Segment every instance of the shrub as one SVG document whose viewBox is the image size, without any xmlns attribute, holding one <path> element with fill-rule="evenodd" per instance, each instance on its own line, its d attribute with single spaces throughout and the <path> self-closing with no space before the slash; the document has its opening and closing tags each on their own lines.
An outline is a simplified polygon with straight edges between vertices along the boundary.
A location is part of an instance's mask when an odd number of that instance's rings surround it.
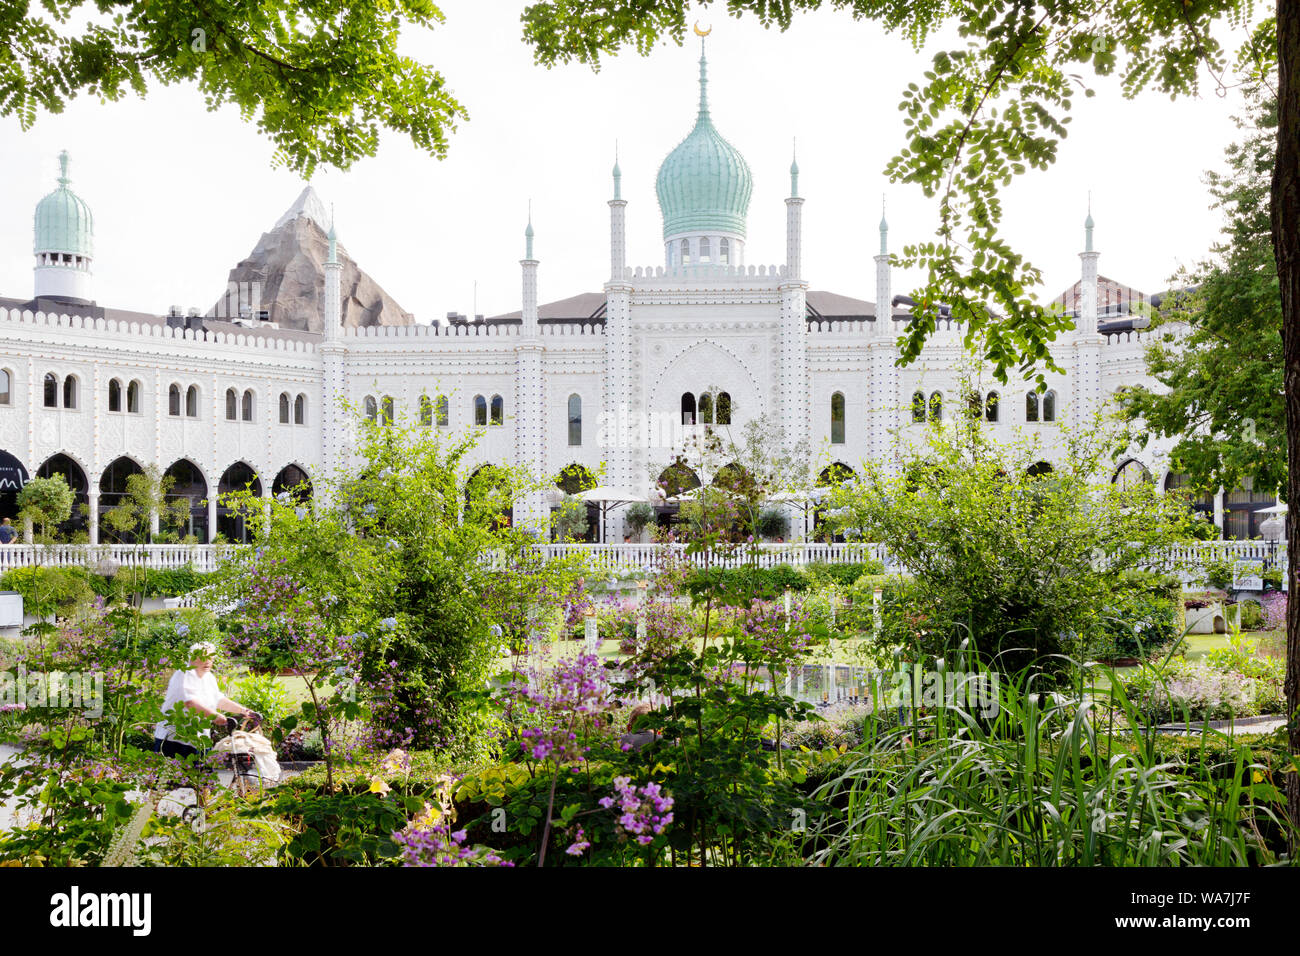
<svg viewBox="0 0 1300 956">
<path fill-rule="evenodd" d="M 23 595 L 26 612 L 41 615 L 53 613 L 67 613 L 76 607 L 90 602 L 95 594 L 89 580 L 92 576 L 83 569 L 76 567 L 44 567 L 30 566 L 12 569 L 0 576 L 0 590 L 16 591 Z"/>
<path fill-rule="evenodd" d="M 1264 614 L 1262 606 L 1259 601 L 1248 599 L 1239 605 L 1240 625 L 1243 630 L 1259 630 L 1264 623 Z"/>
<path fill-rule="evenodd" d="M 635 535 L 639 535 L 655 518 L 654 508 L 646 502 L 635 502 L 627 507 L 625 514 L 625 522 L 630 532 Z"/>
<path fill-rule="evenodd" d="M 756 522 L 756 531 L 762 537 L 769 539 L 784 537 L 788 534 L 789 522 L 788 517 L 781 509 L 772 508 L 761 511 Z"/>
<path fill-rule="evenodd" d="M 299 709 L 285 688 L 273 674 L 250 675 L 235 682 L 231 694 L 232 698 L 247 707 L 261 714 L 269 726 L 278 725 L 285 717 Z"/>
<path fill-rule="evenodd" d="M 1174 658 L 1162 669 L 1144 668 L 1134 675 L 1122 678 L 1126 693 L 1137 710 L 1152 721 L 1226 719 L 1257 714 L 1255 679 L 1236 672 L 1215 669 L 1205 661 L 1190 663 Z"/>
</svg>

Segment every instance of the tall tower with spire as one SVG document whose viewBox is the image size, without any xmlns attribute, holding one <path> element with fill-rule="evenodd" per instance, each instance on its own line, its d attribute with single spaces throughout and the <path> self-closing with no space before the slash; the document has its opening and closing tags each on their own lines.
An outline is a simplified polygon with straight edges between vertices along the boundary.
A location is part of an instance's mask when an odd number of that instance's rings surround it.
<svg viewBox="0 0 1300 956">
<path fill-rule="evenodd" d="M 1099 254 L 1094 248 L 1093 239 L 1094 221 L 1091 215 L 1090 196 L 1085 224 L 1085 249 L 1081 254 L 1081 275 L 1078 312 L 1074 341 L 1075 357 L 1071 387 L 1072 407 L 1067 414 L 1076 421 L 1087 421 L 1102 404 L 1101 350 L 1104 338 L 1099 334 L 1098 307 L 1098 264 Z"/>
<path fill-rule="evenodd" d="M 889 462 L 895 442 L 890 430 L 896 426 L 900 409 L 899 374 L 892 316 L 892 283 L 887 223 L 884 200 L 882 196 L 882 215 L 879 225 L 879 250 L 874 259 L 876 267 L 875 318 L 868 345 L 870 358 L 868 365 L 870 379 L 868 384 L 867 427 L 868 453 L 874 461 Z"/>
<path fill-rule="evenodd" d="M 92 275 L 94 228 L 93 217 L 87 204 L 70 189 L 69 155 L 66 150 L 59 154 L 60 170 L 57 188 L 37 204 L 34 217 L 34 241 L 35 269 L 34 294 L 36 298 L 52 298 L 80 304 L 92 302 Z"/>
<path fill-rule="evenodd" d="M 606 306 L 604 345 L 604 401 L 599 432 L 607 472 L 606 483 L 619 488 L 633 487 L 633 441 L 639 431 L 633 411 L 632 377 L 631 300 L 633 288 L 627 276 L 625 232 L 626 201 L 621 196 L 621 171 L 616 153 L 613 171 L 613 198 L 609 201 L 611 233 L 611 267 L 609 281 L 605 284 Z"/>
<path fill-rule="evenodd" d="M 525 257 L 520 261 L 522 276 L 522 323 L 515 349 L 515 410 L 514 421 L 516 461 L 526 467 L 538 478 L 546 474 L 548 468 L 545 426 L 546 390 L 542 359 L 544 349 L 539 329 L 538 276 L 538 261 L 534 255 L 534 234 L 530 207 L 528 223 L 525 230 Z M 547 521 L 546 502 L 541 492 L 535 491 L 525 496 L 516 508 L 519 522 L 526 528 L 542 530 Z"/>
<path fill-rule="evenodd" d="M 790 169 L 792 194 L 786 199 L 787 213 L 787 262 L 785 274 L 778 286 L 780 296 L 779 371 L 779 396 L 782 420 L 788 442 L 796 445 L 809 437 L 809 387 L 807 345 L 807 284 L 801 276 L 801 232 L 803 199 L 798 195 L 798 161 L 793 159 Z"/>
</svg>

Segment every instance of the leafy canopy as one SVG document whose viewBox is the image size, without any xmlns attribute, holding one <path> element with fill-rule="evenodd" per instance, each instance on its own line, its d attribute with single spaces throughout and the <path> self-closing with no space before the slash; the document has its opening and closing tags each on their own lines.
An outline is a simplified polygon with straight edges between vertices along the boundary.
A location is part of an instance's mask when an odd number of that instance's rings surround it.
<svg viewBox="0 0 1300 956">
<path fill-rule="evenodd" d="M 445 18 L 430 0 L 313 0 L 305 5 L 269 0 L 43 0 L 42 4 L 10 3 L 0 8 L 0 116 L 15 116 L 25 131 L 42 112 L 59 113 L 75 96 L 87 94 L 115 102 L 129 91 L 144 96 L 150 87 L 195 82 L 209 111 L 231 102 L 275 144 L 274 162 L 309 177 L 320 163 L 346 169 L 358 159 L 376 154 L 381 128 L 405 134 L 417 148 L 441 158 L 447 153 L 447 136 L 467 114 L 435 69 L 398 52 L 400 30 L 407 25 L 431 27 Z"/>
<path fill-rule="evenodd" d="M 1206 174 L 1215 205 L 1226 213 L 1226 241 L 1214 250 L 1218 257 L 1174 278 L 1187 289 L 1170 297 L 1153 320 L 1153 330 L 1166 330 L 1146 351 L 1147 370 L 1163 387 L 1158 391 L 1139 385 L 1120 394 L 1122 411 L 1137 442 L 1145 445 L 1153 435 L 1178 439 L 1170 454 L 1176 470 L 1187 474 L 1193 486 L 1213 493 L 1219 486 L 1230 489 L 1252 482 L 1257 490 L 1270 490 L 1284 483 L 1286 475 L 1286 418 L 1284 398 L 1281 297 L 1272 245 L 1269 203 L 1270 182 L 1276 155 L 1277 99 L 1255 97 L 1248 116 L 1237 123 L 1247 131 L 1246 139 L 1227 148 L 1228 172 Z"/>
</svg>

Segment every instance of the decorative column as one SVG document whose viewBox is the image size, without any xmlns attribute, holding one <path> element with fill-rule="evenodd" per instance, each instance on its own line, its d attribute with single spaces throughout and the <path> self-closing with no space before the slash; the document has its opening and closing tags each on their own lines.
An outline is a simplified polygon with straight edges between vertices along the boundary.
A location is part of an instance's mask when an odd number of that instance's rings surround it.
<svg viewBox="0 0 1300 956">
<path fill-rule="evenodd" d="M 613 170 L 614 196 L 609 202 L 611 271 L 605 290 L 607 296 L 604 351 L 604 399 L 599 434 L 607 472 L 606 482 L 612 486 L 644 493 L 646 479 L 637 473 L 635 449 L 642 430 L 638 426 L 642 416 L 632 405 L 632 346 L 630 326 L 630 309 L 633 287 L 627 276 L 625 230 L 626 201 L 621 196 L 621 173 L 617 160 Z M 622 510 L 615 512 L 606 531 L 609 540 L 622 540 Z"/>
<path fill-rule="evenodd" d="M 548 472 L 545 437 L 545 385 L 542 370 L 543 346 L 539 331 L 538 314 L 538 263 L 533 254 L 534 233 L 530 217 L 525 233 L 526 255 L 520 262 L 522 273 L 522 321 L 519 341 L 516 346 L 515 389 L 515 431 L 516 461 L 540 478 Z M 525 528 L 534 529 L 541 535 L 545 534 L 549 516 L 544 491 L 533 491 L 517 503 L 517 519 Z"/>
<path fill-rule="evenodd" d="M 1098 254 L 1093 247 L 1093 233 L 1094 223 L 1089 210 L 1085 223 L 1085 251 L 1080 254 L 1081 264 L 1080 302 L 1074 343 L 1076 352 L 1074 375 L 1072 386 L 1073 406 L 1067 413 L 1070 420 L 1078 422 L 1088 421 L 1101 405 L 1102 399 L 1101 372 L 1101 353 L 1103 339 L 1098 330 Z M 1062 417 L 1058 408 L 1058 420 Z"/>
<path fill-rule="evenodd" d="M 798 196 L 798 163 L 791 163 L 791 195 L 787 200 L 787 271 L 778 287 L 781 298 L 779 361 L 779 403 L 788 441 L 792 446 L 807 439 L 809 434 L 809 409 L 807 355 L 806 284 L 801 277 L 801 228 L 803 199 Z"/>
<path fill-rule="evenodd" d="M 891 267 L 888 246 L 888 228 L 882 202 L 882 218 L 879 225 L 880 241 L 879 252 L 874 258 L 876 269 L 876 292 L 875 321 L 868 344 L 870 381 L 869 385 L 870 407 L 868 411 L 868 456 L 871 460 L 891 466 L 895 459 L 891 430 L 906 422 L 909 411 L 901 407 L 898 385 L 897 349 L 892 317 Z"/>
<path fill-rule="evenodd" d="M 319 347 L 322 361 L 321 430 L 321 469 L 327 481 L 316 484 L 323 494 L 328 496 L 328 483 L 345 465 L 348 429 L 347 413 L 339 405 L 346 393 L 345 372 L 346 347 L 343 342 L 341 299 L 341 263 L 338 258 L 336 234 L 332 223 L 329 233 L 329 252 L 325 267 L 325 286 L 322 342 Z M 210 510 L 210 534 L 215 534 L 215 505 Z"/>
</svg>

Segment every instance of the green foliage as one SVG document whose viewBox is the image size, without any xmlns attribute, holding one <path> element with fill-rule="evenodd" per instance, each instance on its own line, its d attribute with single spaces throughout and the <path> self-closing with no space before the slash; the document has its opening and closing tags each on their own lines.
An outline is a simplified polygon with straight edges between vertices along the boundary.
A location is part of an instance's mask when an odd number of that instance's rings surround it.
<svg viewBox="0 0 1300 956">
<path fill-rule="evenodd" d="M 1013 674 L 1033 664 L 1058 673 L 1066 667 L 1062 655 L 1081 656 L 1103 628 L 1117 595 L 1126 587 L 1125 573 L 1159 564 L 1163 550 L 1183 538 L 1187 515 L 1181 503 L 1144 486 L 1128 489 L 1097 480 L 1109 442 L 1102 432 L 1062 431 L 1060 454 L 1053 471 L 1040 477 L 1029 472 L 1042 453 L 1032 444 L 998 446 L 978 426 L 960 421 L 950 427 L 937 424 L 931 427 L 929 447 L 896 474 L 869 464 L 856 486 L 838 486 L 831 496 L 832 520 L 867 540 L 880 541 L 914 578 L 903 623 L 910 633 L 903 645 L 924 656 L 943 657 L 968 638 L 984 659 Z"/>
<path fill-rule="evenodd" d="M 558 510 L 552 516 L 552 528 L 559 541 L 580 541 L 585 539 L 590 530 L 587 506 L 585 501 L 566 495 Z"/>
<path fill-rule="evenodd" d="M 134 543 L 150 540 L 152 524 L 156 518 L 160 533 L 170 535 L 189 520 L 190 506 L 188 499 L 173 497 L 170 493 L 175 481 L 174 477 L 162 473 L 156 465 L 150 464 L 145 470 L 128 475 L 126 482 L 126 490 L 115 505 L 100 516 L 108 535 L 121 542 Z"/>
<path fill-rule="evenodd" d="M 266 726 L 273 727 L 280 724 L 285 718 L 298 709 L 293 699 L 275 675 L 269 674 L 257 675 L 251 674 L 235 682 L 230 693 L 231 698 L 238 701 L 246 707 L 262 715 Z"/>
<path fill-rule="evenodd" d="M 1133 657 L 1146 658 L 1179 638 L 1178 605 L 1181 600 L 1181 582 L 1177 577 L 1139 570 L 1129 570 L 1120 575 L 1103 611 L 1096 644 L 1084 650 L 1085 656 L 1105 659 Z"/>
<path fill-rule="evenodd" d="M 1285 848 L 1281 773 L 1288 763 L 1281 740 L 1236 738 L 1207 729 L 1180 739 L 1156 732 L 1113 672 L 1103 669 L 1113 682 L 1109 698 L 1084 691 L 1043 694 L 1037 675 L 984 673 L 984 685 L 997 691 L 967 705 L 959 696 L 938 707 L 907 705 L 901 726 L 869 715 L 863 719 L 863 742 L 841 773 L 816 791 L 813 797 L 846 810 L 820 817 L 803 849 L 816 865 L 1053 866 L 1261 865 L 1278 861 Z M 979 663 L 961 655 L 956 665 L 963 674 L 979 673 Z"/>
<path fill-rule="evenodd" d="M 26 612 L 39 616 L 48 616 L 55 613 L 66 614 L 89 603 L 95 595 L 91 583 L 93 577 L 79 567 L 53 567 L 25 566 L 12 569 L 0 576 L 0 590 L 18 591 L 23 597 Z"/>
<path fill-rule="evenodd" d="M 21 518 L 31 522 L 42 539 L 49 540 L 51 531 L 71 517 L 75 496 L 63 475 L 57 474 L 48 478 L 31 478 L 17 494 L 16 503 Z"/>
<path fill-rule="evenodd" d="M 376 154 L 381 128 L 404 134 L 419 149 L 441 158 L 447 151 L 447 135 L 466 114 L 437 71 L 398 50 L 402 29 L 409 26 L 429 28 L 444 21 L 442 13 L 430 0 L 400 0 L 393 2 L 323 0 L 304 12 L 275 0 L 178 2 L 122 2 L 95 11 L 85 0 L 48 0 L 38 8 L 21 6 L 0 22 L 8 55 L 0 79 L 0 115 L 14 115 L 23 129 L 31 128 L 41 113 L 60 113 L 71 98 L 86 94 L 114 102 L 130 91 L 143 96 L 151 87 L 196 84 L 209 111 L 232 103 L 275 144 L 274 161 L 309 178 L 319 163 L 346 168 L 359 159 Z"/>
<path fill-rule="evenodd" d="M 1177 439 L 1169 455 L 1174 470 L 1187 474 L 1193 487 L 1210 491 L 1244 486 L 1271 490 L 1286 481 L 1286 428 L 1283 381 L 1282 308 L 1272 241 L 1269 198 L 1276 151 L 1277 99 L 1252 98 L 1249 117 L 1237 123 L 1248 132 L 1245 141 L 1227 147 L 1228 174 L 1207 174 L 1215 207 L 1225 211 L 1227 240 L 1214 249 L 1217 259 L 1180 272 L 1174 281 L 1186 289 L 1168 296 L 1151 322 L 1158 335 L 1146 351 L 1147 369 L 1161 386 L 1154 390 L 1140 384 L 1120 394 L 1124 417 L 1132 423 L 1134 440 L 1144 445 L 1153 437 Z"/>
<path fill-rule="evenodd" d="M 1214 558 L 1205 562 L 1203 580 L 1206 587 L 1222 590 L 1227 590 L 1231 588 L 1235 579 L 1235 564 L 1230 558 Z"/>
<path fill-rule="evenodd" d="M 685 590 L 698 602 L 702 596 L 713 593 L 732 606 L 747 606 L 753 600 L 776 600 L 787 590 L 803 592 L 809 589 L 831 585 L 849 586 L 864 575 L 876 573 L 882 569 L 878 562 L 860 563 L 812 563 L 801 569 L 785 564 L 767 568 L 744 566 L 733 568 L 694 568 L 687 571 L 684 581 Z"/>
<path fill-rule="evenodd" d="M 627 507 L 624 517 L 626 525 L 633 535 L 638 535 L 655 520 L 655 510 L 648 502 L 634 502 Z"/>
<path fill-rule="evenodd" d="M 761 510 L 754 528 L 759 536 L 768 539 L 783 538 L 788 534 L 789 526 L 789 520 L 787 515 L 779 509 L 773 508 L 768 508 Z"/>
</svg>

